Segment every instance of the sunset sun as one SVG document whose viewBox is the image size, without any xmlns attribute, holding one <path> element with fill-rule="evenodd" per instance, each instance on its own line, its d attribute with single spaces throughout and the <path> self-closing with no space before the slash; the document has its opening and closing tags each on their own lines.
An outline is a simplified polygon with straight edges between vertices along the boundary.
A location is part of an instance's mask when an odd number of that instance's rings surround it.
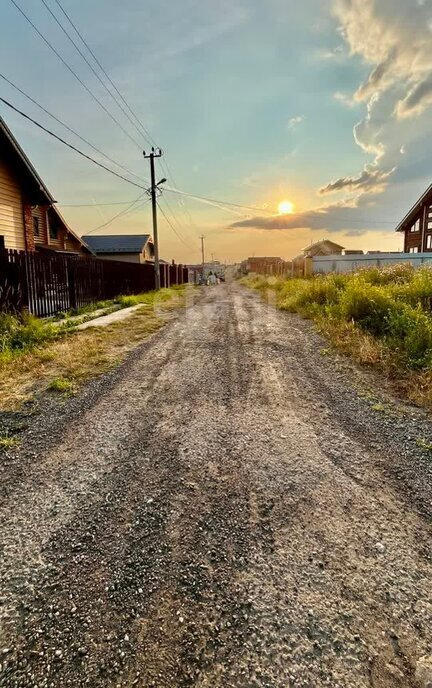
<svg viewBox="0 0 432 688">
<path fill-rule="evenodd" d="M 279 214 L 292 214 L 294 211 L 294 205 L 291 201 L 285 200 L 279 204 L 278 209 Z"/>
</svg>

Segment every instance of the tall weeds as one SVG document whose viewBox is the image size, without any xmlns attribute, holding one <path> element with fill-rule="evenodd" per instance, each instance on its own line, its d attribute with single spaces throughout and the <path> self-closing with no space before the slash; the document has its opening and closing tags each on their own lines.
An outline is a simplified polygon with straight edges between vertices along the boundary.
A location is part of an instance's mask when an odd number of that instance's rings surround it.
<svg viewBox="0 0 432 688">
<path fill-rule="evenodd" d="M 274 290 L 278 307 L 315 319 L 325 329 L 347 333 L 347 325 L 351 335 L 357 332 L 375 340 L 381 351 L 388 349 L 399 364 L 410 369 L 432 369 L 432 269 L 426 266 L 416 270 L 411 266 L 395 265 L 381 269 L 375 268 L 361 270 L 354 274 L 317 276 L 309 279 L 276 280 L 259 277 L 250 279 L 249 284 L 262 292 Z"/>
</svg>

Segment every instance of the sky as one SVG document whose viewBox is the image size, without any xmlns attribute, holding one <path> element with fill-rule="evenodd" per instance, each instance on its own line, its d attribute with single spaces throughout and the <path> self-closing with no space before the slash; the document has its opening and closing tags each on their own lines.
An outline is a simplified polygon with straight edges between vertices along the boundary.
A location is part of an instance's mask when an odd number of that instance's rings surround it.
<svg viewBox="0 0 432 688">
<path fill-rule="evenodd" d="M 432 0 L 177 0 L 167 3 L 143 0 L 4 0 L 0 5 L 0 73 L 108 157 L 110 162 L 0 78 L 0 95 L 61 137 L 131 181 L 118 178 L 71 151 L 0 102 L 1 113 L 51 191 L 70 225 L 79 233 L 151 233 L 151 210 L 143 187 L 148 185 L 149 166 L 142 153 L 152 142 L 163 148 L 164 157 L 156 162 L 158 178 L 168 178 L 159 201 L 160 252 L 164 258 L 189 263 L 200 262 L 200 234 L 205 235 L 206 257 L 232 262 L 254 255 L 292 257 L 313 241 L 327 237 L 348 248 L 368 250 L 402 250 L 402 238 L 393 229 L 432 181 L 432 139 L 430 128 L 432 101 Z M 58 18 L 95 69 L 99 69 L 62 12 L 63 7 L 141 124 L 120 100 L 123 111 L 93 73 L 48 10 Z M 19 5 L 59 55 L 55 54 L 13 4 Z M 277 209 L 282 201 L 292 202 L 294 212 L 280 214 Z M 197 200 L 168 189 L 216 200 L 217 204 Z M 119 100 L 110 83 L 100 76 Z"/>
</svg>

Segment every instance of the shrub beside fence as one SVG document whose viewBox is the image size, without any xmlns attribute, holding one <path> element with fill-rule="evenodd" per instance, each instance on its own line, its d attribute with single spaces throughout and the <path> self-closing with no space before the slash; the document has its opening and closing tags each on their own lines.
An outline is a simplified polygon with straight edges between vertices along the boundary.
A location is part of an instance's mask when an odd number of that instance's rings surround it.
<svg viewBox="0 0 432 688">
<path fill-rule="evenodd" d="M 42 317 L 52 316 L 59 312 L 81 307 L 87 304 L 101 300 L 112 299 L 122 294 L 128 295 L 141 293 L 155 289 L 154 265 L 102 260 L 97 258 L 7 250 L 0 250 L 0 311 L 19 312 L 25 309 L 37 316 Z M 176 265 L 161 264 L 161 287 L 186 283 L 188 279 L 188 270 L 182 266 Z"/>
</svg>

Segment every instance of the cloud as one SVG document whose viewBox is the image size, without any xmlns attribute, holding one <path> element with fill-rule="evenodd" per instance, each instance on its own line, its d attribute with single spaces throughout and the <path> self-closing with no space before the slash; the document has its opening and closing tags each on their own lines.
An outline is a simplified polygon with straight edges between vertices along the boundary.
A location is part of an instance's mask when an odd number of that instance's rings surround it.
<svg viewBox="0 0 432 688">
<path fill-rule="evenodd" d="M 397 113 L 400 118 L 404 118 L 421 115 L 432 103 L 432 73 L 422 81 L 414 86 L 408 93 L 405 98 L 398 103 L 397 109 Z"/>
<path fill-rule="evenodd" d="M 352 57 L 359 57 L 364 64 L 369 65 L 369 74 L 357 87 L 351 100 L 346 94 L 337 93 L 334 97 L 340 102 L 349 106 L 354 102 L 366 104 L 366 113 L 362 120 L 355 125 L 353 133 L 356 144 L 373 157 L 360 172 L 344 176 L 323 186 L 321 193 L 336 191 L 357 191 L 364 194 L 383 192 L 393 174 L 402 166 L 397 178 L 402 178 L 409 156 L 401 153 L 406 150 L 415 150 L 411 144 L 421 138 L 426 149 L 432 152 L 426 112 L 432 104 L 432 0 L 333 0 L 333 13 L 339 25 L 338 29 Z"/>
<path fill-rule="evenodd" d="M 331 182 L 320 189 L 320 194 L 325 194 L 344 190 L 351 191 L 356 191 L 361 190 L 362 192 L 375 193 L 381 192 L 385 186 L 388 179 L 394 173 L 395 168 L 388 171 L 381 170 L 371 165 L 369 168 L 365 169 L 356 177 L 343 177 Z"/>
<path fill-rule="evenodd" d="M 295 116 L 289 119 L 289 120 L 287 125 L 289 129 L 294 129 L 304 121 L 304 116 L 302 115 L 298 115 L 300 116 Z"/>
<path fill-rule="evenodd" d="M 337 60 L 341 61 L 345 56 L 345 48 L 343 44 L 338 44 L 334 49 L 330 49 L 317 51 L 316 56 L 317 60 Z"/>
<path fill-rule="evenodd" d="M 263 230 L 298 230 L 302 229 L 323 230 L 330 232 L 352 231 L 358 235 L 363 234 L 374 227 L 374 222 L 365 218 L 360 218 L 358 214 L 359 202 L 356 198 L 351 200 L 317 208 L 298 213 L 268 216 L 257 216 L 234 222 L 230 228 L 253 228 Z M 393 228 L 392 223 L 379 222 L 387 228 Z M 367 206 L 360 200 L 360 205 Z"/>
<path fill-rule="evenodd" d="M 350 96 L 349 95 L 339 91 L 338 91 L 333 94 L 333 98 L 338 102 L 345 106 L 345 107 L 352 108 L 356 106 L 356 102 L 355 99 Z"/>
</svg>

